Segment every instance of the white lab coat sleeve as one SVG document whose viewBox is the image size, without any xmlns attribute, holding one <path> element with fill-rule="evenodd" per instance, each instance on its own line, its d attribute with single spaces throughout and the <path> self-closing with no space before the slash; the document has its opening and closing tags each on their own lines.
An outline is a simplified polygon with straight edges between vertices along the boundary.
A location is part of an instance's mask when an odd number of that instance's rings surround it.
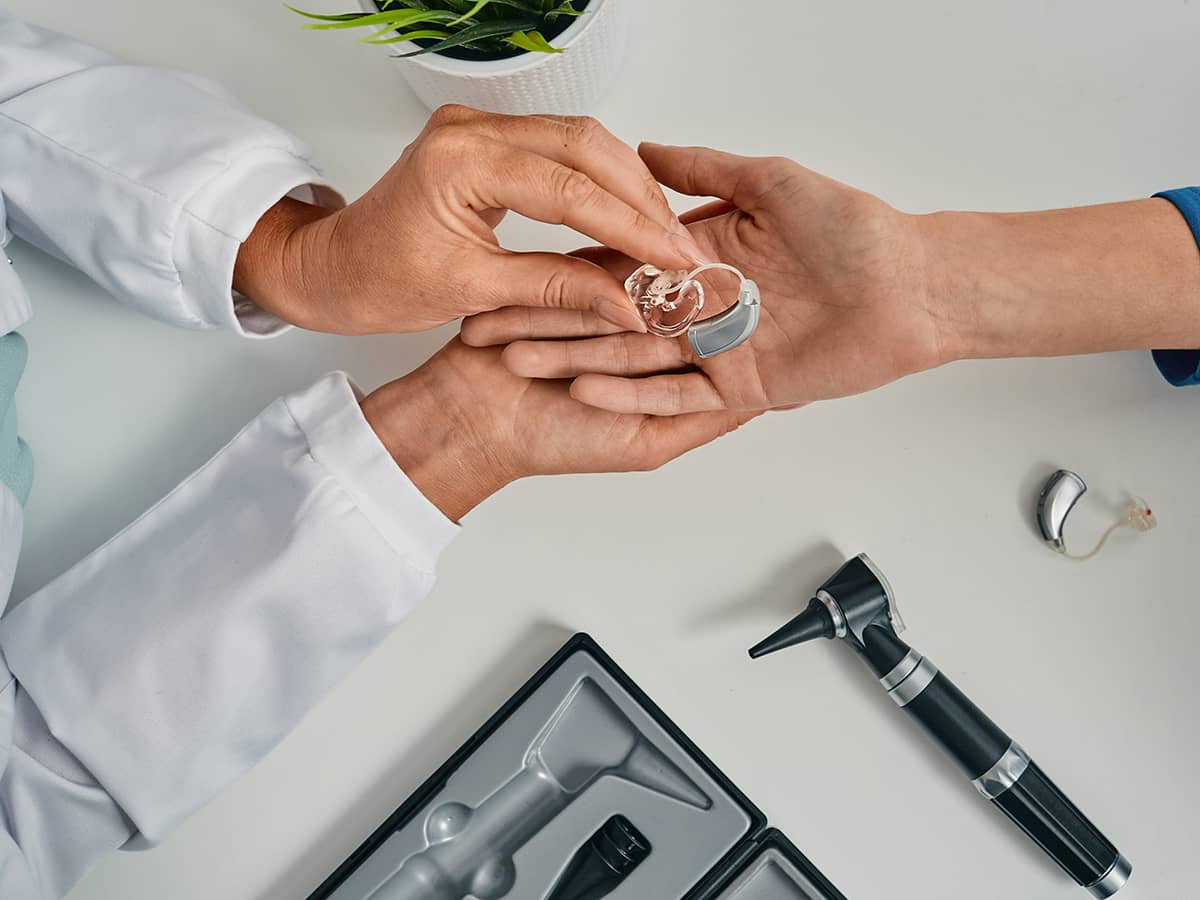
<svg viewBox="0 0 1200 900">
<path fill-rule="evenodd" d="M 31 837 L 23 854 L 55 897 L 95 859 L 131 833 L 138 847 L 158 840 L 242 772 L 248 771 L 285 736 L 321 697 L 369 652 L 431 589 L 437 557 L 457 531 L 396 466 L 363 417 L 353 388 L 343 374 L 328 376 L 309 389 L 276 401 L 247 426 L 221 452 L 121 533 L 0 619 L 0 650 L 23 695 L 37 708 L 14 738 L 14 759 L 29 757 L 41 762 L 9 770 L 3 804 L 12 808 L 13 783 L 23 799 L 24 831 Z M 63 816 L 59 836 L 44 817 Z M 20 834 L 23 821 L 9 823 L 9 832 Z"/>
<path fill-rule="evenodd" d="M 343 203 L 314 167 L 309 150 L 286 131 L 254 115 L 217 84 L 197 77 L 150 67 L 125 64 L 73 39 L 27 25 L 0 11 L 0 190 L 8 204 L 8 223 L 15 234 L 84 272 L 114 296 L 157 318 L 194 329 L 226 327 L 250 336 L 274 335 L 286 326 L 231 289 L 236 252 L 264 211 L 286 194 L 332 207 Z"/>
</svg>

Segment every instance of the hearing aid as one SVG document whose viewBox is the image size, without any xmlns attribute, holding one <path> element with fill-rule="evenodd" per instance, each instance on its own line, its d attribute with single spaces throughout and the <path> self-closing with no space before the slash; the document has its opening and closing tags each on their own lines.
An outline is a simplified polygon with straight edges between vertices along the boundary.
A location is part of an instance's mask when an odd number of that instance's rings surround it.
<svg viewBox="0 0 1200 900">
<path fill-rule="evenodd" d="M 649 331 L 657 336 L 672 338 L 686 333 L 693 352 L 698 358 L 709 358 L 733 349 L 748 340 L 756 330 L 760 316 L 760 292 L 756 283 L 746 277 L 735 267 L 718 262 L 701 266 L 689 272 L 682 270 L 662 270 L 648 264 L 640 267 L 626 280 L 625 287 L 630 297 L 641 313 Z M 740 279 L 737 302 L 716 316 L 699 320 L 705 301 L 704 287 L 697 279 L 702 273 L 717 270 L 730 272 Z"/>
<path fill-rule="evenodd" d="M 1104 532 L 1093 549 L 1086 554 L 1076 555 L 1068 552 L 1063 531 L 1067 518 L 1080 499 L 1088 489 L 1083 479 L 1077 474 L 1069 470 L 1061 469 L 1053 473 L 1045 484 L 1038 498 L 1036 512 L 1037 523 L 1043 539 L 1048 546 L 1056 552 L 1073 561 L 1087 561 L 1097 556 L 1111 535 L 1121 528 L 1127 527 L 1139 533 L 1147 533 L 1156 527 L 1157 519 L 1144 499 L 1137 497 L 1131 499 L 1121 517 Z"/>
</svg>

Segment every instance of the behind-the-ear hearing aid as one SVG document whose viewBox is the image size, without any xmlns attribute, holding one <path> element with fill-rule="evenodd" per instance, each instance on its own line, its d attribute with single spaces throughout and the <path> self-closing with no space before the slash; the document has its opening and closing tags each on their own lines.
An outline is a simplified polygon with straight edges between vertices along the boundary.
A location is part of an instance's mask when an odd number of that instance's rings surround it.
<svg viewBox="0 0 1200 900">
<path fill-rule="evenodd" d="M 1096 556 L 1112 534 L 1120 528 L 1127 527 L 1141 533 L 1148 532 L 1157 526 L 1157 521 L 1151 509 L 1143 499 L 1135 497 L 1131 500 L 1122 516 L 1105 531 L 1094 548 L 1086 554 L 1076 555 L 1067 551 L 1063 530 L 1066 519 L 1073 508 L 1087 490 L 1087 485 L 1079 475 L 1069 470 L 1061 469 L 1051 475 L 1039 495 L 1037 506 L 1037 522 L 1043 538 L 1049 547 L 1069 559 L 1077 561 L 1086 561 Z"/>
<path fill-rule="evenodd" d="M 631 299 L 641 312 L 650 332 L 663 337 L 676 337 L 686 332 L 692 349 L 697 357 L 708 358 L 735 348 L 749 339 L 757 328 L 760 315 L 760 294 L 757 284 L 731 265 L 715 263 L 701 266 L 689 272 L 682 270 L 662 270 L 650 265 L 643 265 L 628 278 L 625 285 Z M 704 320 L 697 321 L 705 301 L 704 288 L 697 278 L 702 272 L 720 270 L 732 272 L 740 281 L 737 302 L 722 313 Z"/>
</svg>

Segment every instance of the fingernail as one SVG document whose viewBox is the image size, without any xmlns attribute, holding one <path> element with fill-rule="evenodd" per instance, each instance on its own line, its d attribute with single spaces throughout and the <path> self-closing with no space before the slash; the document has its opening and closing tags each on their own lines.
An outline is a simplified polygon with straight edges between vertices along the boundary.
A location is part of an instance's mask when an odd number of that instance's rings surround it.
<svg viewBox="0 0 1200 900">
<path fill-rule="evenodd" d="M 645 321 L 631 302 L 619 303 L 600 301 L 597 307 L 597 314 L 606 321 L 624 330 L 645 333 L 647 329 Z"/>
<path fill-rule="evenodd" d="M 702 265 L 707 265 L 716 262 L 701 247 L 684 225 L 680 224 L 680 230 L 672 234 L 671 238 L 676 250 L 695 263 Z"/>
</svg>

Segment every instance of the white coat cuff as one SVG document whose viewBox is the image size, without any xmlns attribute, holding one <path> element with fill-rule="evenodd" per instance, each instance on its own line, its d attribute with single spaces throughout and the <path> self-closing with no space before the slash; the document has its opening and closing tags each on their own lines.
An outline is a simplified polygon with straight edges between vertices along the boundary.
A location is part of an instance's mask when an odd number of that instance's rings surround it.
<svg viewBox="0 0 1200 900">
<path fill-rule="evenodd" d="M 273 337 L 291 328 L 287 323 L 232 289 L 233 271 L 238 251 L 264 213 L 284 196 L 332 209 L 343 207 L 344 200 L 305 159 L 278 148 L 268 148 L 245 158 L 223 175 L 219 186 L 210 187 L 187 204 L 177 232 L 174 251 L 175 262 L 185 296 L 195 297 L 202 306 L 198 311 L 210 326 L 223 327 L 250 338 Z M 212 221 L 232 222 L 232 229 L 224 231 Z"/>
<path fill-rule="evenodd" d="M 364 417 L 359 402 L 361 392 L 342 371 L 328 375 L 307 391 L 284 398 L 287 408 L 307 437 L 309 450 L 315 461 L 330 472 L 397 553 L 432 573 L 441 553 L 459 532 L 460 526 L 450 520 L 422 494 L 394 461 Z"/>
</svg>

